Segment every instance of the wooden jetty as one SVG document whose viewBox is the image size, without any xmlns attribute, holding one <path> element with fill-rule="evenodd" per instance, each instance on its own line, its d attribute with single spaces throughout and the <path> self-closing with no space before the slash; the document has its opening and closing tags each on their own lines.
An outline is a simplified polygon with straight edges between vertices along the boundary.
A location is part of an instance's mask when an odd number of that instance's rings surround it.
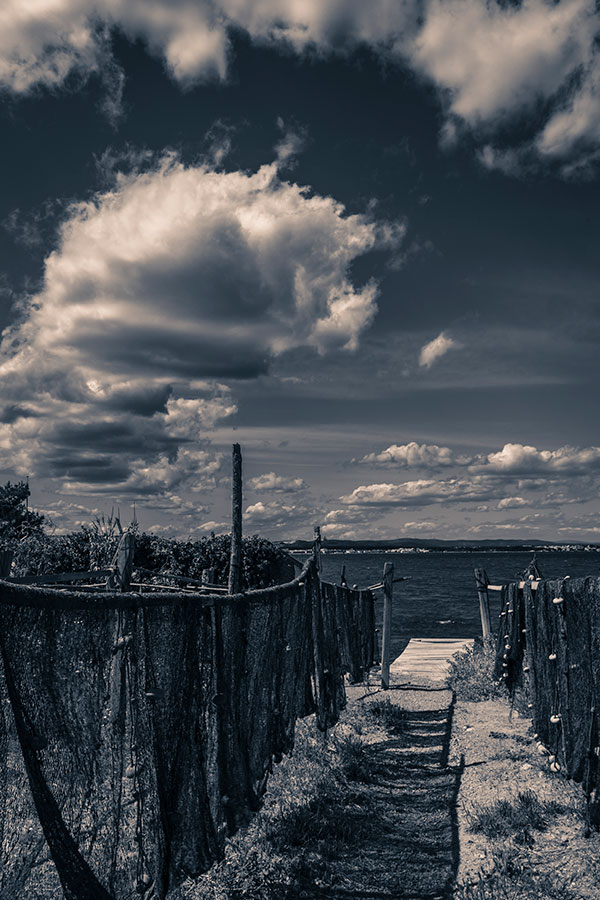
<svg viewBox="0 0 600 900">
<path fill-rule="evenodd" d="M 390 666 L 390 674 L 395 681 L 399 680 L 408 681 L 412 683 L 445 683 L 450 673 L 450 660 L 456 653 L 473 647 L 475 639 L 459 638 L 454 639 L 440 638 L 412 638 L 404 650 Z"/>
</svg>

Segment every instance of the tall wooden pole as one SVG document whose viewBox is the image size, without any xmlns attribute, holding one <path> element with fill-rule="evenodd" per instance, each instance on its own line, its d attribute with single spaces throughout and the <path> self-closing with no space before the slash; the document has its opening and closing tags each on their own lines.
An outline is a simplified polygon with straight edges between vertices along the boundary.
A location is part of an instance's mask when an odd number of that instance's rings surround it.
<svg viewBox="0 0 600 900">
<path fill-rule="evenodd" d="M 321 532 L 320 526 L 314 526 L 314 536 L 313 553 L 319 577 L 321 576 L 321 547 L 322 543 Z"/>
<path fill-rule="evenodd" d="M 490 616 L 488 588 L 489 581 L 485 569 L 475 568 L 475 574 L 480 610 L 480 614 L 484 647 L 489 648 L 492 643 L 492 634 Z"/>
<path fill-rule="evenodd" d="M 230 564 L 228 590 L 230 594 L 242 592 L 242 570 L 241 566 L 242 544 L 242 458 L 240 444 L 234 443 L 232 450 L 232 523 Z"/>
<path fill-rule="evenodd" d="M 393 579 L 393 563 L 387 562 L 384 565 L 383 576 L 383 588 L 384 598 L 382 652 L 381 677 L 381 685 L 384 690 L 389 689 L 389 677 L 391 649 L 392 625 Z"/>
</svg>

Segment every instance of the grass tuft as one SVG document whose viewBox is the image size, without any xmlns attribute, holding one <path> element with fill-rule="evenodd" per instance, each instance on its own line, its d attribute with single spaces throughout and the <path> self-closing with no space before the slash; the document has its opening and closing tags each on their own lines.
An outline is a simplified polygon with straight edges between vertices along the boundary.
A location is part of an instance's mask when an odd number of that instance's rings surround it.
<svg viewBox="0 0 600 900">
<path fill-rule="evenodd" d="M 392 733 L 400 733 L 405 730 L 408 719 L 408 714 L 406 710 L 396 705 L 392 704 L 389 698 L 386 698 L 369 703 L 367 707 L 370 713 L 378 722 L 383 727 L 388 731 Z"/>
<path fill-rule="evenodd" d="M 469 829 L 473 832 L 484 834 L 487 838 L 498 838 L 514 836 L 517 843 L 531 844 L 531 830 L 545 831 L 551 823 L 552 818 L 568 811 L 564 805 L 554 801 L 541 801 L 533 791 L 519 792 L 514 800 L 502 799 L 488 805 L 477 805 L 473 807 Z"/>
<path fill-rule="evenodd" d="M 495 657 L 493 652 L 485 650 L 482 645 L 475 644 L 472 648 L 468 648 L 452 657 L 450 664 L 450 685 L 460 700 L 477 701 L 500 698 L 506 696 L 506 692 L 496 683 L 493 673 Z"/>
<path fill-rule="evenodd" d="M 371 758 L 365 744 L 358 738 L 352 735 L 348 735 L 338 740 L 336 743 L 340 767 L 346 779 L 350 781 L 356 781 L 366 783 L 372 782 L 372 767 Z"/>
<path fill-rule="evenodd" d="M 570 883 L 560 877 L 556 871 L 541 874 L 530 869 L 526 858 L 521 859 L 512 852 L 502 851 L 494 855 L 491 869 L 481 873 L 474 883 L 455 887 L 452 900 L 581 900 L 581 894 L 572 891 Z"/>
</svg>

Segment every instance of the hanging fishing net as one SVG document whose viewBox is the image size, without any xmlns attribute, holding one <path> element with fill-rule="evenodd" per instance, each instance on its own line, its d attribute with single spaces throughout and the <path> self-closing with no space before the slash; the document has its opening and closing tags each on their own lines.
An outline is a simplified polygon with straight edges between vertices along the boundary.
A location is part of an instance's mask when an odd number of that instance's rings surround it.
<svg viewBox="0 0 600 900">
<path fill-rule="evenodd" d="M 321 730 L 333 725 L 345 703 L 344 672 L 358 680 L 375 660 L 373 595 L 321 584 L 312 560 L 293 583 L 231 597 L 184 594 L 94 594 L 0 584 L 0 834 L 1 844 L 0 896 L 5 900 L 34 896 L 50 900 L 117 900 L 137 894 L 149 900 L 162 900 L 173 886 L 204 871 L 222 855 L 225 840 L 258 810 L 273 763 L 292 749 L 296 719 L 314 712 Z"/>
<path fill-rule="evenodd" d="M 521 687 L 527 688 L 535 730 L 540 740 L 567 776 L 584 783 L 592 820 L 600 825 L 599 775 L 600 737 L 598 699 L 600 695 L 600 578 L 573 579 L 566 578 L 561 580 L 540 580 L 535 591 L 528 580 L 520 591 L 517 582 L 504 587 L 502 598 L 502 609 L 496 647 L 495 675 L 504 681 L 512 694 Z"/>
</svg>

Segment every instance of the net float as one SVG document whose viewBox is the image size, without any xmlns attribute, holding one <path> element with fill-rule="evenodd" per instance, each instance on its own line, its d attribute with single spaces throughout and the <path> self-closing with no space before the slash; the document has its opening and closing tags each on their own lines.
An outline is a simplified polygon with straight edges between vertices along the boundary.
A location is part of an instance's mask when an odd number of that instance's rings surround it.
<svg viewBox="0 0 600 900">
<path fill-rule="evenodd" d="M 162 689 L 158 688 L 150 688 L 145 691 L 145 696 L 149 699 L 161 699 L 164 697 L 164 693 Z"/>
<path fill-rule="evenodd" d="M 533 709 L 533 703 L 528 703 L 527 706 L 528 709 Z"/>
<path fill-rule="evenodd" d="M 555 605 L 559 605 L 563 603 L 564 601 L 565 600 L 561 597 L 555 597 L 553 600 L 553 604 Z"/>
<path fill-rule="evenodd" d="M 549 654 L 549 655 L 548 659 L 553 661 L 557 659 L 557 654 L 553 652 L 554 653 Z"/>
<path fill-rule="evenodd" d="M 530 671 L 530 667 L 529 666 L 525 666 L 524 668 L 523 666 L 523 671 L 526 672 L 526 673 Z"/>
<path fill-rule="evenodd" d="M 537 749 L 540 754 L 544 755 L 548 755 L 549 751 L 548 750 L 543 743 L 539 742 L 537 745 Z"/>
<path fill-rule="evenodd" d="M 525 628 L 524 627 L 521 631 L 522 634 L 526 634 L 527 633 L 527 629 Z"/>
<path fill-rule="evenodd" d="M 550 718 L 551 723 L 556 724 L 557 724 L 561 721 L 561 717 L 557 714 L 553 714 Z"/>
<path fill-rule="evenodd" d="M 560 764 L 556 761 L 555 761 L 550 764 L 550 767 L 551 771 L 556 772 L 560 772 L 561 768 Z"/>
</svg>

